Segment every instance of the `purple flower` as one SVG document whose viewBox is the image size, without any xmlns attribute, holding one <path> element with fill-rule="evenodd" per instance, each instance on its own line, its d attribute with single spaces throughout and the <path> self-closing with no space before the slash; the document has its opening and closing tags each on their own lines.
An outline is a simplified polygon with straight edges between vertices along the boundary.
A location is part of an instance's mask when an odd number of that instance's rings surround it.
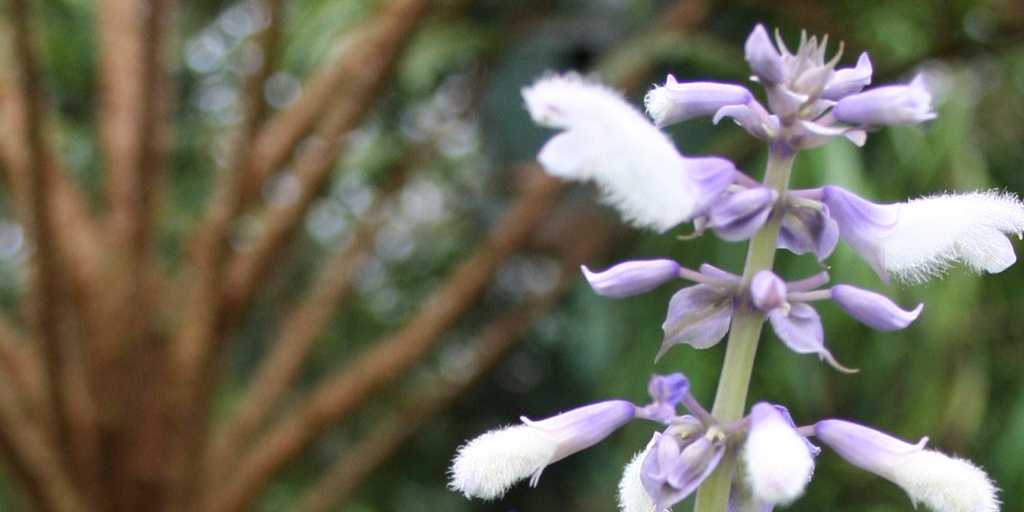
<svg viewBox="0 0 1024 512">
<path fill-rule="evenodd" d="M 488 500 L 500 497 L 516 482 L 529 477 L 531 486 L 535 486 L 546 466 L 595 444 L 634 418 L 637 409 L 630 401 L 612 400 L 584 406 L 538 422 L 522 417 L 523 425 L 511 426 L 485 433 L 460 448 L 452 464 L 449 488 L 461 492 L 467 497 L 476 497 Z"/>
<path fill-rule="evenodd" d="M 699 349 L 708 348 L 722 340 L 728 331 L 734 307 L 732 290 L 705 284 L 700 284 L 679 290 L 670 301 L 667 317 L 663 325 L 665 336 L 660 350 L 656 358 L 660 358 L 669 348 L 677 344 L 685 343 Z"/>
<path fill-rule="evenodd" d="M 647 292 L 679 276 L 680 267 L 675 261 L 666 259 L 655 260 L 634 260 L 618 264 L 602 272 L 594 273 L 585 266 L 580 267 L 583 273 L 593 290 L 600 295 L 615 298 L 627 297 Z"/>
<path fill-rule="evenodd" d="M 728 241 L 739 241 L 751 238 L 766 222 L 771 212 L 774 203 L 772 191 L 766 187 L 757 187 L 732 193 L 728 193 L 710 207 L 707 214 L 709 220 L 708 225 L 721 238 Z"/>
<path fill-rule="evenodd" d="M 831 218 L 828 206 L 820 203 L 820 208 L 803 207 L 788 200 L 779 235 L 778 246 L 791 251 L 796 254 L 814 253 L 818 261 L 822 261 L 831 254 L 838 243 L 840 235 L 837 223 Z M 791 196 L 800 191 L 790 192 Z"/>
<path fill-rule="evenodd" d="M 892 125 L 911 125 L 934 119 L 936 115 L 932 108 L 932 97 L 925 84 L 924 75 L 917 75 L 910 84 L 880 87 L 842 98 L 834 106 L 832 112 L 837 120 L 853 124 L 865 126 Z"/>
<path fill-rule="evenodd" d="M 884 331 L 891 331 L 905 328 L 918 317 L 923 308 L 923 302 L 911 311 L 905 311 L 886 297 L 873 292 L 848 285 L 840 284 L 831 288 L 833 301 L 839 305 L 851 316 L 857 320 L 877 330 Z"/>
<path fill-rule="evenodd" d="M 649 382 L 648 391 L 654 402 L 637 410 L 637 418 L 646 419 L 668 424 L 677 418 L 676 411 L 676 406 L 686 398 L 689 392 L 689 380 L 681 373 L 677 372 L 666 376 L 654 374 Z"/>
<path fill-rule="evenodd" d="M 664 126 L 696 117 L 711 116 L 723 107 L 733 105 L 742 105 L 752 100 L 753 96 L 747 89 L 739 85 L 710 82 L 696 82 L 678 83 L 673 75 L 668 75 L 665 86 L 656 86 L 645 97 L 644 103 L 648 113 L 657 126 Z"/>
<path fill-rule="evenodd" d="M 936 512 L 997 512 L 999 508 L 996 488 L 983 470 L 965 460 L 947 456 L 936 451 L 923 450 L 928 438 L 923 438 L 916 444 L 910 444 L 876 430 L 857 424 L 840 420 L 823 420 L 814 425 L 815 436 L 852 464 L 874 473 L 895 483 L 904 489 L 914 504 L 923 503 Z"/>
<path fill-rule="evenodd" d="M 653 444 L 649 448 L 640 468 L 640 477 L 642 484 L 655 503 L 654 510 L 662 510 L 675 504 L 689 496 L 711 474 L 723 457 L 726 443 L 719 441 L 714 442 L 704 435 L 699 435 L 679 441 L 674 434 L 667 432 L 663 434 L 655 433 Z"/>
</svg>

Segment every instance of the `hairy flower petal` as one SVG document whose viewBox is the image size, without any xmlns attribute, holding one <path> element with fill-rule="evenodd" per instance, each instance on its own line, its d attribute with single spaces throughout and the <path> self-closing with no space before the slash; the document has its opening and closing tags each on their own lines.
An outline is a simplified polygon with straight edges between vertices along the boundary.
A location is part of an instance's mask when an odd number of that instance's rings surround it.
<svg viewBox="0 0 1024 512">
<path fill-rule="evenodd" d="M 619 209 L 625 220 L 637 226 L 650 228 L 663 232 L 682 222 L 694 219 L 731 184 L 736 171 L 734 165 L 726 159 L 716 157 L 686 158 L 680 154 L 667 136 L 659 130 L 639 111 L 610 88 L 574 74 L 544 78 L 521 91 L 531 116 L 538 124 L 565 130 L 548 141 L 539 152 L 538 161 L 551 174 L 565 179 L 597 182 L 605 201 Z"/>
<path fill-rule="evenodd" d="M 537 421 L 521 418 L 524 424 L 507 427 L 486 433 L 470 441 L 459 449 L 452 465 L 449 487 L 467 496 L 490 500 L 501 496 L 518 481 L 531 477 L 531 485 L 535 486 L 544 468 L 548 465 L 595 444 L 635 417 L 636 406 L 626 401 L 612 400 L 584 406 L 544 420 Z"/>
<path fill-rule="evenodd" d="M 1013 234 L 1019 237 L 1024 231 L 1024 204 L 1013 194 L 989 191 L 935 196 L 899 204 L 899 219 L 894 229 L 880 240 L 884 256 L 884 266 L 888 272 L 910 282 L 920 282 L 945 271 L 954 262 L 961 262 L 975 272 L 1000 273 L 1016 261 L 1014 250 L 1006 235 Z"/>
<path fill-rule="evenodd" d="M 904 489 L 914 504 L 923 503 L 936 512 L 996 512 L 1000 509 L 996 488 L 985 472 L 968 461 L 945 455 L 936 451 L 923 450 L 927 437 L 916 444 L 908 443 L 868 427 L 840 420 L 823 420 L 814 425 L 815 436 L 849 462 L 895 483 Z"/>
<path fill-rule="evenodd" d="M 788 504 L 803 494 L 805 488 L 813 473 L 814 465 L 812 454 L 803 437 L 798 434 L 784 416 L 773 405 L 763 402 L 753 406 L 750 413 L 751 427 L 743 449 L 743 460 L 745 464 L 745 475 L 756 500 L 776 504 Z"/>
</svg>

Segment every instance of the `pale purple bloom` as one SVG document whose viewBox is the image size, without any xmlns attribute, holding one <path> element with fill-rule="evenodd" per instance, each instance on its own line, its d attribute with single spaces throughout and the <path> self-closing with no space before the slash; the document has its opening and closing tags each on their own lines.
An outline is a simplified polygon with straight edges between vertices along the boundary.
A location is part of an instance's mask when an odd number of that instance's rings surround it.
<svg viewBox="0 0 1024 512">
<path fill-rule="evenodd" d="M 657 356 L 658 359 L 671 347 L 677 344 L 684 343 L 699 349 L 708 348 L 722 340 L 728 331 L 734 308 L 733 290 L 705 284 L 700 284 L 679 290 L 670 300 L 667 317 L 662 327 L 665 335 L 661 348 Z"/>
<path fill-rule="evenodd" d="M 805 439 L 797 433 L 789 419 L 781 414 L 779 410 L 770 404 L 762 402 L 753 406 L 749 416 L 751 424 L 744 447 L 745 476 L 753 494 L 753 498 L 760 502 L 786 505 L 802 495 L 814 469 L 813 455 Z"/>
<path fill-rule="evenodd" d="M 887 284 L 888 278 L 886 271 L 886 256 L 882 244 L 882 239 L 895 229 L 900 210 L 898 205 L 880 205 L 872 203 L 843 188 L 836 186 L 826 186 L 820 189 L 820 201 L 828 207 L 828 214 L 838 225 L 839 233 L 843 240 L 867 262 Z"/>
<path fill-rule="evenodd" d="M 728 241 L 739 241 L 751 238 L 764 224 L 771 213 L 774 204 L 772 191 L 766 187 L 758 187 L 727 194 L 711 206 L 707 213 L 709 227 L 721 238 Z"/>
<path fill-rule="evenodd" d="M 905 328 L 918 317 L 923 308 L 923 303 L 919 303 L 917 307 L 910 311 L 905 311 L 886 297 L 873 292 L 848 285 L 840 284 L 831 288 L 832 300 L 840 306 L 851 316 L 862 323 L 880 331 L 891 331 Z"/>
<path fill-rule="evenodd" d="M 826 86 L 821 96 L 823 99 L 836 101 L 851 94 L 858 93 L 865 87 L 871 83 L 873 69 L 868 54 L 865 52 L 860 55 L 854 68 L 836 69 L 833 81 Z"/>
<path fill-rule="evenodd" d="M 892 125 L 911 125 L 934 119 L 936 115 L 932 108 L 932 97 L 925 84 L 923 75 L 917 75 L 910 84 L 879 87 L 841 98 L 834 106 L 832 112 L 837 120 L 853 124 L 865 126 Z"/>
<path fill-rule="evenodd" d="M 634 260 L 618 264 L 604 271 L 595 273 L 591 271 L 585 266 L 581 267 L 583 274 L 594 291 L 600 295 L 615 298 L 627 297 L 647 292 L 679 276 L 680 267 L 675 261 L 667 259 L 658 259 L 654 260 Z"/>
<path fill-rule="evenodd" d="M 667 432 L 663 434 L 655 433 L 653 445 L 647 451 L 642 463 L 640 477 L 644 487 L 652 498 L 655 504 L 654 510 L 662 510 L 675 504 L 689 496 L 711 474 L 723 457 L 725 450 L 725 443 L 721 441 L 713 441 L 704 435 L 696 435 L 681 441 L 672 433 Z"/>
<path fill-rule="evenodd" d="M 904 489 L 914 504 L 923 503 L 936 512 L 997 512 L 999 508 L 997 490 L 985 472 L 970 462 L 925 449 L 927 438 L 923 438 L 916 444 L 911 444 L 865 426 L 840 420 L 823 420 L 814 425 L 815 436 L 849 462 L 895 483 Z"/>
<path fill-rule="evenodd" d="M 668 75 L 665 85 L 655 87 L 645 97 L 644 103 L 648 113 L 658 126 L 664 126 L 691 118 L 714 115 L 718 110 L 725 106 L 746 104 L 754 98 L 746 88 L 738 85 L 713 82 L 694 82 L 678 83 L 673 75 Z"/>
<path fill-rule="evenodd" d="M 796 254 L 814 253 L 818 261 L 822 261 L 832 253 L 838 243 L 840 235 L 837 223 L 831 217 L 829 207 L 821 202 L 819 208 L 811 208 L 789 202 L 786 206 L 778 241 L 778 246 L 791 251 Z M 789 194 L 796 197 L 800 191 L 794 191 Z"/>
<path fill-rule="evenodd" d="M 550 174 L 564 179 L 595 182 L 602 191 L 604 200 L 617 208 L 628 222 L 662 232 L 698 216 L 733 182 L 736 167 L 726 159 L 716 157 L 688 158 L 679 153 L 669 138 L 616 92 L 603 85 L 573 74 L 543 78 L 521 91 L 531 116 L 538 124 L 564 130 L 550 139 L 538 153 L 537 160 Z"/>
<path fill-rule="evenodd" d="M 530 477 L 530 486 L 536 486 L 543 470 L 548 465 L 595 444 L 634 418 L 637 408 L 629 401 L 611 400 L 578 408 L 538 422 L 521 417 L 522 425 L 510 426 L 483 434 L 460 448 L 452 464 L 449 488 L 461 492 L 467 497 L 476 497 L 488 500 L 500 497 L 516 482 Z"/>
</svg>

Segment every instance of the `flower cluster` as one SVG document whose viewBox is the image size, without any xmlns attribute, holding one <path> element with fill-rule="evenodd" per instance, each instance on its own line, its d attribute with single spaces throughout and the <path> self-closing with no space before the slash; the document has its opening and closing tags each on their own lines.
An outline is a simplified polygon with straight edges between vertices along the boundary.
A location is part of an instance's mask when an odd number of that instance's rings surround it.
<svg viewBox="0 0 1024 512">
<path fill-rule="evenodd" d="M 664 431 L 654 433 L 650 443 L 626 465 L 619 487 L 619 502 L 622 512 L 662 512 L 691 495 L 718 466 L 730 445 L 741 445 L 743 468 L 732 485 L 747 492 L 733 492 L 732 508 L 745 509 L 743 500 L 751 500 L 758 510 L 769 510 L 775 505 L 787 505 L 802 495 L 814 472 L 814 459 L 821 450 L 806 438 L 812 435 L 854 465 L 888 479 L 903 488 L 915 504 L 921 502 L 938 511 L 991 512 L 998 510 L 995 487 L 983 471 L 966 461 L 925 449 L 926 438 L 913 445 L 864 426 L 842 420 L 828 419 L 798 428 L 784 406 L 760 403 L 754 405 L 747 416 L 729 423 L 720 423 L 689 394 L 689 382 L 681 373 L 653 376 L 648 387 L 653 402 L 642 407 L 620 399 L 587 405 L 538 422 L 522 418 L 522 424 L 491 431 L 460 447 L 452 467 L 451 488 L 467 496 L 490 500 L 501 496 L 516 482 L 527 479 L 535 487 L 546 466 L 599 442 L 632 419 L 644 419 L 664 424 Z M 680 416 L 675 409 L 680 403 L 690 412 Z"/>
<path fill-rule="evenodd" d="M 590 405 L 541 421 L 532 421 L 487 433 L 463 446 L 453 462 L 451 487 L 469 497 L 495 499 L 516 482 L 527 478 L 535 486 L 545 466 L 594 444 L 634 418 L 665 425 L 625 468 L 619 491 L 620 506 L 624 512 L 662 512 L 696 491 L 707 478 L 724 479 L 732 493 L 698 503 L 699 512 L 771 509 L 799 498 L 812 476 L 817 448 L 806 439 L 812 436 L 853 464 L 898 484 L 917 503 L 939 512 L 997 512 L 996 488 L 982 470 L 967 461 L 924 449 L 925 440 L 912 445 L 871 428 L 833 418 L 798 428 L 784 407 L 759 402 L 742 417 L 750 368 L 730 364 L 729 351 L 745 351 L 752 362 L 762 324 L 768 323 L 789 350 L 813 355 L 846 372 L 826 347 L 821 319 L 810 303 L 829 299 L 858 321 L 881 332 L 906 328 L 921 314 L 923 303 L 907 311 L 879 293 L 847 284 L 831 285 L 827 272 L 787 281 L 771 270 L 777 248 L 826 260 L 842 239 L 887 285 L 891 276 L 909 283 L 924 281 L 959 263 L 976 272 L 1000 273 L 1017 260 L 1009 236 L 1024 234 L 1024 204 L 1012 193 L 989 191 L 945 194 L 881 205 L 835 185 L 800 190 L 788 188 L 796 153 L 840 137 L 860 146 L 870 130 L 886 125 L 913 125 L 936 118 L 926 76 L 920 74 L 906 84 L 870 88 L 873 67 L 867 54 L 861 54 L 853 68 L 836 68 L 843 49 L 826 61 L 827 40 L 803 35 L 795 53 L 758 25 L 745 42 L 745 57 L 768 100 L 763 104 L 744 85 L 713 82 L 680 83 L 671 75 L 644 97 L 650 120 L 612 89 L 576 74 L 545 76 L 522 91 L 526 106 L 535 123 L 560 130 L 541 148 L 537 160 L 552 176 L 597 184 L 605 200 L 634 225 L 662 232 L 691 221 L 697 236 L 709 230 L 725 241 L 750 241 L 747 264 L 740 275 L 705 264 L 694 270 L 667 259 L 626 261 L 599 272 L 581 268 L 595 293 L 615 299 L 644 293 L 680 278 L 695 283 L 677 291 L 669 302 L 659 357 L 676 344 L 705 349 L 730 336 L 715 409 L 707 412 L 689 393 L 689 382 L 680 374 L 653 377 L 648 387 L 653 402 L 642 407 L 620 399 Z M 763 183 L 752 179 L 723 157 L 684 157 L 659 127 L 698 117 L 729 118 L 769 145 L 769 160 Z M 714 470 L 720 466 L 739 469 L 732 473 Z M 680 403 L 689 414 L 677 414 Z"/>
</svg>

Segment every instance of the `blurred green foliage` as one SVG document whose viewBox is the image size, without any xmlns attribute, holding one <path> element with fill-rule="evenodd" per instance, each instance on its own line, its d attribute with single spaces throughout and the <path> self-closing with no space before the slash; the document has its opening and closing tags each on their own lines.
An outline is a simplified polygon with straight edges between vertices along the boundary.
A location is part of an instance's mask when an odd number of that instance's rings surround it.
<svg viewBox="0 0 1024 512">
<path fill-rule="evenodd" d="M 303 379 L 308 386 L 405 318 L 456 262 L 467 254 L 515 194 L 508 164 L 532 156 L 549 133 L 530 124 L 517 91 L 548 70 L 581 69 L 612 79 L 646 69 L 629 97 L 637 103 L 647 87 L 673 72 L 679 79 L 746 80 L 741 43 L 756 22 L 779 28 L 791 46 L 802 29 L 846 42 L 843 62 L 850 66 L 862 50 L 871 53 L 877 83 L 905 80 L 922 67 L 939 76 L 939 119 L 919 128 L 892 128 L 873 133 L 862 150 L 841 139 L 798 157 L 794 174 L 798 186 L 836 183 L 882 202 L 950 190 L 990 188 L 1024 192 L 1024 10 L 1009 0 L 892 2 L 887 0 L 689 2 L 695 21 L 691 29 L 671 34 L 653 30 L 675 3 L 650 0 L 441 0 L 409 47 L 390 87 L 337 165 L 337 179 L 311 214 L 303 240 L 287 255 L 289 264 L 266 290 L 236 344 L 232 372 L 217 403 L 230 404 L 268 344 L 277 299 L 302 293 L 317 262 L 344 242 L 346 223 L 358 213 L 360 194 L 370 194 L 398 169 L 445 207 L 438 217 L 405 232 L 414 247 L 405 254 L 377 238 L 377 256 L 324 336 Z M 879 333 L 862 326 L 831 305 L 820 305 L 828 346 L 841 363 L 861 370 L 852 376 L 836 372 L 815 358 L 788 352 L 769 331 L 762 338 L 750 399 L 784 403 L 802 425 L 833 416 L 870 424 L 912 441 L 927 435 L 935 447 L 968 457 L 985 467 L 1003 490 L 1004 511 L 1024 509 L 1024 269 L 1018 264 L 1000 275 L 977 277 L 957 269 L 925 285 L 885 287 L 863 262 L 843 244 L 826 262 L 834 280 L 885 291 L 902 305 L 927 304 L 920 319 L 904 332 Z M 724 346 L 701 351 L 677 346 L 655 365 L 665 307 L 677 285 L 668 285 L 644 296 L 621 300 L 598 298 L 581 282 L 536 321 L 529 335 L 499 366 L 444 413 L 431 420 L 339 510 L 354 512 L 520 510 L 613 511 L 620 468 L 647 442 L 656 426 L 635 422 L 598 446 L 547 468 L 536 490 L 522 484 L 497 503 L 470 502 L 445 489 L 447 464 L 460 442 L 500 425 L 516 422 L 519 416 L 544 417 L 582 403 L 618 396 L 643 403 L 650 372 L 684 371 L 697 397 L 708 405 L 712 399 Z M 179 2 L 177 15 L 184 21 L 174 58 L 179 97 L 163 226 L 167 262 L 172 267 L 208 193 L 214 161 L 223 156 L 222 134 L 231 123 L 231 110 L 209 103 L 217 91 L 227 95 L 240 81 L 221 64 L 209 70 L 187 65 L 189 43 L 205 33 L 221 33 L 229 1 Z M 80 185 L 96 193 L 99 169 L 93 125 L 95 65 L 92 3 L 73 0 L 45 0 L 47 72 L 64 120 L 56 129 Z M 368 0 L 306 0 L 289 4 L 279 69 L 298 81 L 337 50 L 337 40 L 374 10 Z M 910 511 L 913 507 L 899 487 L 850 466 L 826 450 L 804 497 L 790 507 L 795 511 Z M 588 263 L 598 269 L 625 258 L 670 256 L 693 268 L 705 261 L 735 272 L 741 268 L 744 248 L 706 236 L 690 243 L 677 241 L 684 228 L 663 236 L 637 232 L 621 239 L 606 259 Z M 330 461 L 373 425 L 386 407 L 383 403 L 325 437 L 265 495 L 259 510 L 285 510 Z M 669 129 L 686 154 L 721 153 L 758 178 L 765 152 L 735 127 L 696 120 Z M 777 269 L 782 276 L 801 277 L 819 269 L 813 259 L 782 254 Z M 0 262 L 1 299 L 19 287 L 17 260 Z M 480 307 L 484 310 L 511 302 L 517 293 L 497 280 Z M 543 254 L 523 254 L 518 262 L 534 276 L 554 278 Z M 466 340 L 482 321 L 473 315 L 450 335 L 450 347 Z M 593 202 L 592 190 L 570 190 L 570 201 Z M 415 197 L 409 196 L 405 221 L 416 223 Z M 227 56 L 239 41 L 225 36 Z"/>
</svg>

